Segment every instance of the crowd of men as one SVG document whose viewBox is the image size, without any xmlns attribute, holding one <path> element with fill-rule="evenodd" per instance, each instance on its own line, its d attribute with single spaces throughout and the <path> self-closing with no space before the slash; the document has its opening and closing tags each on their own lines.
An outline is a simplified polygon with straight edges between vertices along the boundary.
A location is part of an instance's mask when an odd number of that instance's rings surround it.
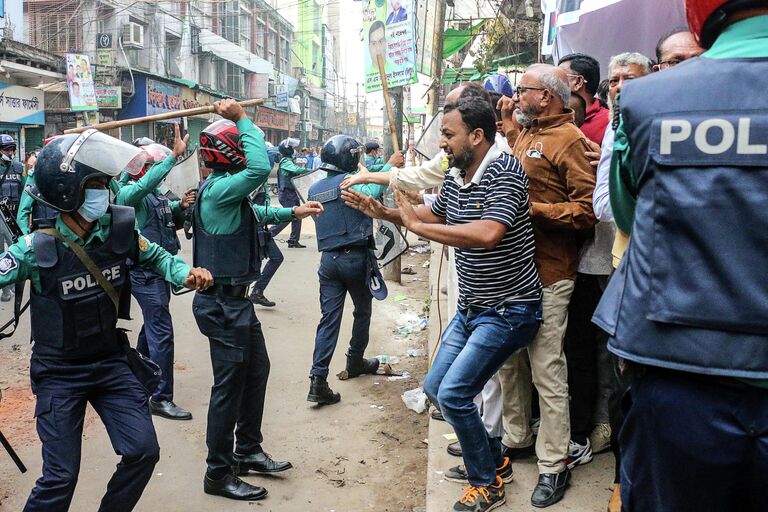
<svg viewBox="0 0 768 512">
<path fill-rule="evenodd" d="M 205 493 L 238 500 L 264 499 L 268 491 L 239 477 L 288 471 L 293 465 L 267 455 L 261 430 L 270 365 L 263 331 L 252 304 L 275 306 L 263 293 L 283 259 L 273 237 L 292 223 L 288 248 L 300 248 L 301 218 L 316 221 L 321 320 L 317 328 L 307 401 L 330 406 L 342 398 L 328 384 L 329 365 L 337 345 L 347 293 L 354 304 L 354 322 L 346 358 L 347 378 L 377 373 L 380 360 L 366 357 L 373 300 L 388 295 L 373 250 L 373 217 L 398 224 L 415 234 L 451 247 L 448 293 L 452 317 L 423 384 L 436 420 L 448 421 L 459 439 L 446 448 L 464 462 L 445 471 L 445 479 L 467 484 L 452 510 L 485 512 L 503 505 L 515 462 L 535 457 L 540 476 L 530 498 L 533 506 L 545 508 L 563 499 L 575 469 L 603 450 L 614 450 L 616 474 L 608 511 L 760 510 L 767 466 L 768 408 L 768 279 L 758 263 L 768 257 L 768 229 L 762 211 L 768 197 L 765 132 L 768 112 L 755 88 L 768 70 L 768 3 L 764 0 L 686 2 L 689 26 L 660 36 L 654 57 L 628 51 L 612 56 L 602 89 L 599 62 L 579 52 L 561 57 L 556 65 L 532 65 L 514 86 L 503 74 L 455 88 L 445 98 L 438 155 L 420 165 L 405 166 L 402 153 L 383 161 L 379 145 L 338 134 L 316 149 L 298 151 L 298 140 L 286 139 L 272 152 L 238 103 L 227 99 L 213 105 L 221 118 L 200 133 L 200 157 L 209 173 L 196 189 L 174 198 L 162 185 L 189 142 L 176 131 L 171 149 L 146 139 L 130 145 L 91 129 L 49 139 L 26 176 L 14 158 L 16 142 L 0 134 L 0 192 L 19 225 L 5 233 L 7 250 L 0 258 L 2 301 L 12 297 L 7 287 L 30 280 L 33 349 L 29 368 L 44 464 L 25 511 L 68 511 L 78 478 L 85 406 L 90 402 L 103 421 L 120 461 L 101 502 L 100 511 L 132 511 L 160 458 L 151 415 L 181 421 L 193 416 L 173 400 L 173 326 L 169 306 L 173 289 L 195 289 L 192 310 L 201 333 L 209 339 L 213 379 L 207 419 Z M 128 317 L 133 294 L 145 320 L 134 350 L 117 320 Z M 180 259 L 177 231 L 190 216 L 193 230 L 193 268 Z M 301 197 L 292 179 L 314 168 L 326 171 Z M 280 208 L 270 206 L 267 179 L 277 165 Z M 385 207 L 380 200 L 386 188 L 393 188 L 398 207 Z"/>
</svg>

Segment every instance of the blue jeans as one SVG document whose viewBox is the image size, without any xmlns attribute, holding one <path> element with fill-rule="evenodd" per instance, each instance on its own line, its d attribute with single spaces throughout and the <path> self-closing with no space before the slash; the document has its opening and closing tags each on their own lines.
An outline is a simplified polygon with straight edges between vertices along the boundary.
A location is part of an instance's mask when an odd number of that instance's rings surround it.
<svg viewBox="0 0 768 512">
<path fill-rule="evenodd" d="M 290 222 L 291 225 L 291 232 L 288 242 L 298 242 L 300 238 L 302 222 L 299 218 L 289 222 L 284 222 L 273 226 L 270 231 L 273 237 L 278 235 Z M 300 200 L 295 190 L 284 189 L 279 192 L 278 199 L 281 205 L 286 208 L 289 208 L 300 205 Z"/>
<path fill-rule="evenodd" d="M 259 290 L 263 292 L 269 284 L 274 275 L 284 260 L 284 257 L 276 243 L 270 236 L 266 246 L 268 261 L 262 270 L 259 278 L 255 284 L 255 289 Z"/>
<path fill-rule="evenodd" d="M 144 323 L 138 336 L 137 349 L 140 353 L 154 361 L 160 368 L 162 372 L 160 383 L 152 397 L 154 401 L 173 400 L 174 370 L 174 335 L 172 319 L 169 308 L 170 298 L 170 285 L 162 276 L 151 271 L 138 269 L 131 271 L 132 294 L 136 299 L 142 311 Z"/>
<path fill-rule="evenodd" d="M 367 264 L 369 256 L 367 247 L 358 249 L 326 251 L 322 253 L 320 267 L 318 272 L 320 284 L 320 297 L 322 317 L 317 328 L 311 375 L 327 377 L 331 360 L 338 340 L 346 296 L 348 292 L 354 304 L 352 335 L 348 355 L 354 357 L 362 357 L 369 341 L 369 329 L 372 310 L 372 296 L 368 286 Z"/>
<path fill-rule="evenodd" d="M 500 467 L 503 460 L 500 440 L 488 436 L 477 407 L 473 400 L 481 391 L 490 378 L 512 354 L 530 344 L 537 333 L 541 319 L 541 303 L 531 304 L 508 304 L 485 309 L 471 307 L 465 310 L 459 310 L 442 335 L 440 348 L 424 382 L 424 390 L 431 401 L 439 406 L 446 420 L 453 428 L 460 442 L 470 484 L 477 486 L 488 486 L 496 482 L 496 467 Z"/>
</svg>

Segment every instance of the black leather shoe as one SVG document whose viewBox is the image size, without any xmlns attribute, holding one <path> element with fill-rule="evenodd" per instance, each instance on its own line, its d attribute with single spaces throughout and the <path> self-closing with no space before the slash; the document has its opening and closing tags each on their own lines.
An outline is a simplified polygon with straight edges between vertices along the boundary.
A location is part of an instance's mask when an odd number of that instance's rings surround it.
<svg viewBox="0 0 768 512">
<path fill-rule="evenodd" d="M 438 421 L 445 421 L 445 419 L 442 413 L 439 409 L 435 408 L 430 413 L 431 418 Z"/>
<path fill-rule="evenodd" d="M 379 367 L 380 361 L 376 358 L 367 359 L 360 357 L 354 357 L 347 355 L 346 370 L 350 379 L 364 374 L 375 374 Z"/>
<path fill-rule="evenodd" d="M 157 401 L 150 399 L 150 410 L 153 415 L 160 416 L 168 419 L 177 420 L 192 420 L 192 414 L 184 409 L 176 405 L 174 402 L 166 400 L 161 401 Z"/>
<path fill-rule="evenodd" d="M 340 401 L 340 394 L 332 391 L 327 382 L 326 379 L 320 376 L 310 376 L 311 383 L 309 392 L 307 398 L 308 401 L 320 404 L 334 404 Z"/>
<path fill-rule="evenodd" d="M 289 241 L 287 245 L 288 248 L 306 248 L 306 245 L 304 245 L 299 242 L 293 242 Z"/>
<path fill-rule="evenodd" d="M 253 471 L 257 473 L 277 473 L 289 470 L 293 467 L 291 463 L 287 461 L 274 461 L 269 454 L 262 452 L 247 456 L 234 453 L 235 465 L 235 474 L 239 476 L 246 475 L 249 471 Z"/>
<path fill-rule="evenodd" d="M 510 458 L 510 460 L 521 460 L 526 459 L 532 457 L 536 455 L 535 450 L 535 444 L 529 445 L 531 446 L 520 448 L 512 448 L 504 446 L 503 452 L 503 456 Z"/>
<path fill-rule="evenodd" d="M 254 288 L 252 292 L 249 297 L 249 299 L 253 304 L 260 305 L 266 307 L 273 307 L 277 304 L 275 302 L 268 299 L 264 296 L 262 291 Z"/>
<path fill-rule="evenodd" d="M 213 480 L 206 475 L 204 479 L 204 493 L 212 495 L 216 495 L 235 500 L 252 501 L 263 499 L 268 493 L 266 489 L 262 487 L 252 485 L 244 481 L 233 475 L 227 475 L 221 479 L 217 480 Z"/>
<path fill-rule="evenodd" d="M 462 457 L 463 455 L 462 449 L 460 444 L 457 440 L 456 442 L 450 443 L 447 447 L 447 453 L 453 456 Z"/>
<path fill-rule="evenodd" d="M 570 480 L 570 471 L 566 468 L 563 472 L 559 473 L 540 474 L 537 485 L 534 490 L 531 498 L 531 502 L 534 507 L 543 508 L 555 504 L 563 498 L 567 486 Z"/>
</svg>

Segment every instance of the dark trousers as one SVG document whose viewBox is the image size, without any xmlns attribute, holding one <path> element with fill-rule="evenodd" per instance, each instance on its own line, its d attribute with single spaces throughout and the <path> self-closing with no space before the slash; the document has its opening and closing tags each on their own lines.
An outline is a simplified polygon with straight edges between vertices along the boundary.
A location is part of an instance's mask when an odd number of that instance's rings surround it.
<svg viewBox="0 0 768 512">
<path fill-rule="evenodd" d="M 458 311 L 443 333 L 439 350 L 424 382 L 424 391 L 433 403 L 438 404 L 446 420 L 453 428 L 461 445 L 469 483 L 476 486 L 487 486 L 496 482 L 496 468 L 504 464 L 500 439 L 488 435 L 474 400 L 491 377 L 511 355 L 530 344 L 538 331 L 541 318 L 541 304 L 511 304 L 487 308 L 472 308 Z"/>
<path fill-rule="evenodd" d="M 162 277 L 154 272 L 143 270 L 133 270 L 131 276 L 132 294 L 136 299 L 141 309 L 144 322 L 137 340 L 137 350 L 142 354 L 156 363 L 162 371 L 160 383 L 152 398 L 156 401 L 173 400 L 174 368 L 174 336 L 172 320 L 169 307 L 171 291 L 169 283 Z"/>
<path fill-rule="evenodd" d="M 289 208 L 300 205 L 300 200 L 295 190 L 284 189 L 279 192 L 278 199 L 280 203 L 283 207 Z M 290 221 L 291 227 L 291 232 L 288 242 L 298 242 L 300 238 L 302 222 L 299 218 L 294 220 Z M 270 227 L 270 232 L 273 237 L 278 235 L 289 223 L 289 222 L 284 222 Z"/>
<path fill-rule="evenodd" d="M 715 512 L 728 511 L 755 512 L 765 510 L 766 476 L 768 472 L 768 390 L 732 381 L 648 368 L 645 374 L 632 380 L 629 391 L 632 401 L 626 415 L 620 439 L 623 460 L 621 474 L 622 509 L 626 512 Z"/>
<path fill-rule="evenodd" d="M 159 448 L 147 401 L 147 395 L 129 368 L 125 356 L 114 355 L 89 363 L 70 362 L 64 360 L 42 359 L 33 355 L 30 362 L 30 374 L 32 389 L 37 399 L 35 412 L 38 434 L 42 443 L 42 475 L 37 481 L 24 508 L 25 512 L 55 512 L 68 510 L 73 496 L 80 468 L 83 426 L 87 402 L 91 404 L 105 426 L 114 450 L 121 458 L 102 498 L 99 512 L 120 512 L 133 510 L 151 476 L 159 457 Z"/>
<path fill-rule="evenodd" d="M 219 297 L 197 293 L 193 301 L 193 312 L 199 329 L 209 340 L 213 373 L 213 383 L 208 413 L 206 441 L 208 446 L 207 475 L 217 480 L 229 473 L 234 462 L 233 451 L 242 455 L 251 455 L 262 451 L 261 444 L 263 440 L 261 429 L 266 389 L 270 368 L 270 363 L 260 322 L 256 318 L 252 304 L 247 299 Z"/>
<path fill-rule="evenodd" d="M 263 292 L 267 287 L 284 260 L 284 257 L 275 241 L 270 236 L 266 246 L 266 249 L 268 260 L 261 271 L 260 278 L 255 282 L 254 288 Z"/>
<path fill-rule="evenodd" d="M 348 292 L 354 304 L 352 335 L 348 355 L 354 357 L 363 357 L 369 341 L 369 329 L 372 311 L 372 296 L 368 286 L 367 266 L 369 258 L 368 249 L 363 247 L 359 249 L 336 250 L 323 252 L 318 272 L 320 285 L 320 298 L 322 318 L 317 328 L 311 375 L 327 377 L 339 335 L 346 296 Z"/>
<path fill-rule="evenodd" d="M 568 309 L 568 323 L 564 338 L 564 350 L 567 362 L 570 405 L 571 439 L 580 444 L 586 444 L 593 427 L 593 420 L 598 392 L 598 351 L 601 344 L 605 346 L 607 342 L 607 334 L 590 321 L 602 295 L 602 290 L 598 276 L 578 273 Z"/>
</svg>

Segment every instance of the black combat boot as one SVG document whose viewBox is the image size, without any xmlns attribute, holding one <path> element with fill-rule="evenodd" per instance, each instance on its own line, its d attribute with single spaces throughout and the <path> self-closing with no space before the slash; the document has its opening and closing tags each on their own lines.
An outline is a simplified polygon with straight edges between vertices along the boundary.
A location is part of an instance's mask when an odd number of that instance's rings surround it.
<svg viewBox="0 0 768 512">
<path fill-rule="evenodd" d="M 334 404 L 340 401 L 340 394 L 332 391 L 324 377 L 320 376 L 310 376 L 311 381 L 310 388 L 307 398 L 307 401 L 314 402 L 321 404 Z"/>
<path fill-rule="evenodd" d="M 273 307 L 277 304 L 275 302 L 268 299 L 264 296 L 262 291 L 254 287 L 248 299 L 254 304 L 263 306 L 268 307 Z"/>
<path fill-rule="evenodd" d="M 346 370 L 350 379 L 364 374 L 375 374 L 379 367 L 380 361 L 376 358 L 367 359 L 360 357 L 347 356 Z"/>
</svg>

